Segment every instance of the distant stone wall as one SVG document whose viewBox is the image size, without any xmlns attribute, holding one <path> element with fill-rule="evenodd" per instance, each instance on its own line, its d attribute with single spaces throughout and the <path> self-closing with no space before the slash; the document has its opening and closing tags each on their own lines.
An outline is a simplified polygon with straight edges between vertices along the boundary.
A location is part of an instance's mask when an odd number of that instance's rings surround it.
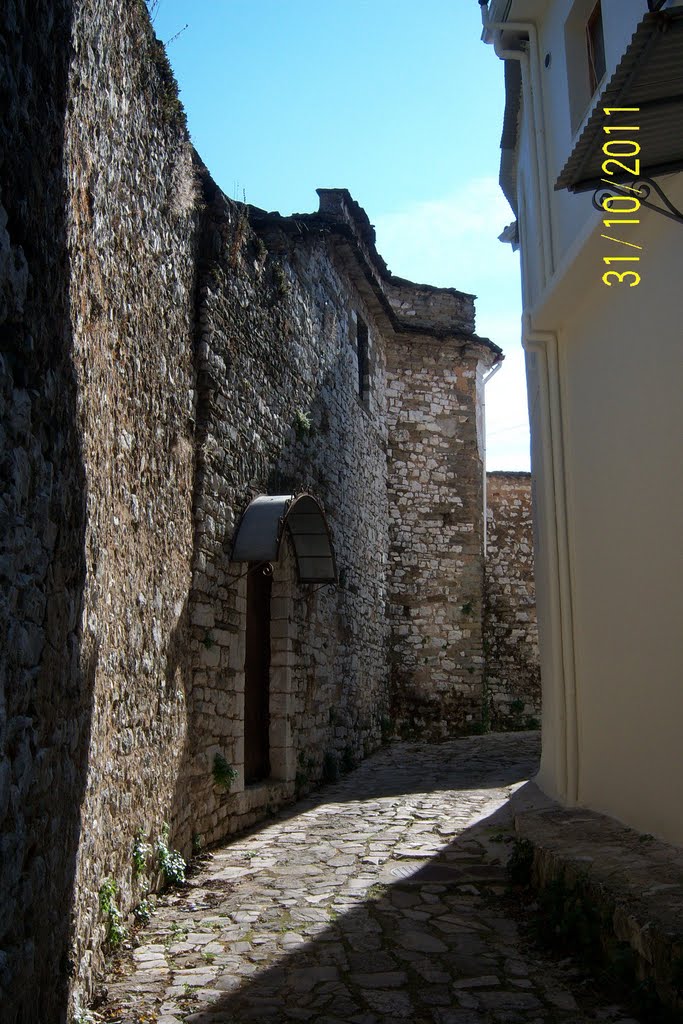
<svg viewBox="0 0 683 1024">
<path fill-rule="evenodd" d="M 486 702 L 485 721 L 495 730 L 539 727 L 541 697 L 534 575 L 531 494 L 531 477 L 529 473 L 492 472 L 487 474 L 487 516 L 486 597 L 484 611 L 484 644 L 486 655 Z"/>
<path fill-rule="evenodd" d="M 443 341 L 412 336 L 398 339 L 389 346 L 387 387 L 389 434 L 390 593 L 392 698 L 396 728 L 404 735 L 416 734 L 436 739 L 468 730 L 481 714 L 483 675 L 482 622 L 483 598 L 483 472 L 478 433 L 478 367 L 492 361 L 492 353 L 472 339 L 452 337 Z"/>
</svg>

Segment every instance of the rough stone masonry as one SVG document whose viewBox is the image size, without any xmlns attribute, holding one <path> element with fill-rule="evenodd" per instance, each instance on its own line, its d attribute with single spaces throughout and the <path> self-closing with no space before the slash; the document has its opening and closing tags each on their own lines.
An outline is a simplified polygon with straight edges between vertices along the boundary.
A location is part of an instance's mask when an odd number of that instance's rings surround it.
<svg viewBox="0 0 683 1024">
<path fill-rule="evenodd" d="M 476 417 L 482 373 L 502 357 L 496 345 L 475 335 L 473 296 L 395 279 L 377 253 L 369 219 L 344 189 L 320 190 L 319 213 L 285 218 L 228 201 L 191 148 L 170 67 L 142 3 L 109 0 L 15 0 L 0 13 L 0 589 L 0 1002 L 6 1022 L 63 1021 L 76 993 L 87 994 L 113 940 L 114 911 L 124 920 L 162 878 L 153 854 L 142 872 L 132 850 L 168 843 L 184 854 L 247 825 L 372 751 L 393 726 L 437 736 L 466 730 L 481 719 L 484 684 L 483 468 Z M 245 785 L 245 767 L 254 737 L 245 712 L 249 566 L 229 559 L 236 527 L 253 497 L 306 491 L 313 493 L 326 513 L 340 574 L 336 588 L 302 584 L 286 533 L 273 569 L 266 636 L 270 656 L 262 776 Z"/>
</svg>

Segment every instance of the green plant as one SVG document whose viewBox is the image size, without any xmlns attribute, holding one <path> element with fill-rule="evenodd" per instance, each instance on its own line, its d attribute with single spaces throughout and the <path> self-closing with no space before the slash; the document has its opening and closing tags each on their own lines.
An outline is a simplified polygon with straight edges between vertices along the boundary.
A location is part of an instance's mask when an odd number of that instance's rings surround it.
<svg viewBox="0 0 683 1024">
<path fill-rule="evenodd" d="M 277 263 L 274 263 L 273 268 L 273 277 L 275 282 L 277 293 L 281 298 L 287 295 L 289 291 L 289 283 L 287 277 L 281 264 Z"/>
<path fill-rule="evenodd" d="M 204 960 L 207 964 L 212 964 L 216 958 L 216 954 L 204 951 L 203 951 L 201 955 Z"/>
<path fill-rule="evenodd" d="M 520 715 L 524 710 L 525 705 L 523 701 L 519 699 L 516 699 L 511 702 L 510 707 L 510 713 L 514 715 Z"/>
<path fill-rule="evenodd" d="M 387 743 L 395 731 L 393 722 L 390 716 L 386 714 L 383 714 L 380 719 L 380 727 L 382 743 Z"/>
<path fill-rule="evenodd" d="M 464 615 L 470 615 L 473 610 L 473 600 L 468 600 L 461 605 L 461 610 Z"/>
<path fill-rule="evenodd" d="M 211 649 L 215 646 L 215 642 L 209 630 L 206 630 L 202 642 L 203 646 L 207 649 Z"/>
<path fill-rule="evenodd" d="M 294 416 L 294 420 L 293 424 L 296 437 L 299 442 L 311 434 L 311 421 L 310 414 L 297 409 Z"/>
<path fill-rule="evenodd" d="M 145 875 L 148 859 L 152 852 L 152 846 L 146 840 L 144 831 L 140 828 L 135 834 L 134 842 L 132 850 L 133 872 L 133 877 L 136 878 Z"/>
<path fill-rule="evenodd" d="M 336 783 L 339 778 L 339 765 L 337 755 L 335 751 L 327 751 L 323 757 L 322 770 L 322 781 L 325 783 Z"/>
<path fill-rule="evenodd" d="M 116 904 L 118 889 L 113 879 L 105 879 L 99 890 L 99 906 L 106 919 L 106 939 L 111 948 L 117 948 L 126 937 L 126 929 L 123 923 L 123 916 Z"/>
<path fill-rule="evenodd" d="M 82 1008 L 75 1010 L 73 1018 L 73 1024 L 96 1024 L 97 1019 L 89 1010 Z"/>
<path fill-rule="evenodd" d="M 154 904 L 149 899 L 145 898 L 134 908 L 133 912 L 136 922 L 145 927 L 149 922 L 154 909 Z"/>
<path fill-rule="evenodd" d="M 161 834 L 156 843 L 156 850 L 159 867 L 167 884 L 182 885 L 185 881 L 186 862 L 178 851 L 169 848 L 168 841 L 170 830 L 168 824 L 164 823 Z"/>
<path fill-rule="evenodd" d="M 352 745 L 348 744 L 343 750 L 340 761 L 340 769 L 343 774 L 347 774 L 355 768 L 357 764 Z"/>
<path fill-rule="evenodd" d="M 300 751 L 297 759 L 298 768 L 295 777 L 295 785 L 297 793 L 307 787 L 310 783 L 316 764 L 314 759 L 303 751 Z"/>
<path fill-rule="evenodd" d="M 232 785 L 238 777 L 238 772 L 225 758 L 222 754 L 216 753 L 214 757 L 212 773 L 214 782 L 216 786 L 229 792 Z"/>
<path fill-rule="evenodd" d="M 507 874 L 512 884 L 519 885 L 526 885 L 530 883 L 534 856 L 534 849 L 533 845 L 529 840 L 522 838 L 515 838 L 512 852 L 507 864 Z"/>
<path fill-rule="evenodd" d="M 242 247 L 247 237 L 249 228 L 249 208 L 246 204 L 239 208 L 239 212 L 236 220 L 234 233 L 230 248 L 229 261 L 232 268 L 236 269 L 239 263 Z"/>
<path fill-rule="evenodd" d="M 193 832 L 192 837 L 192 851 L 193 855 L 197 856 L 202 852 L 203 846 L 203 839 L 202 835 L 196 832 Z"/>
</svg>

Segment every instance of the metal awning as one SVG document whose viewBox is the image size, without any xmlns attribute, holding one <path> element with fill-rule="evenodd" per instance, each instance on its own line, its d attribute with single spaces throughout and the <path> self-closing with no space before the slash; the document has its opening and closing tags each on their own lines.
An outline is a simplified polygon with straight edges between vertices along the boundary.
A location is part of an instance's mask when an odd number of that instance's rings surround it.
<svg viewBox="0 0 683 1024">
<path fill-rule="evenodd" d="M 606 179 L 601 167 L 606 158 L 601 149 L 607 138 L 617 139 L 602 132 L 603 126 L 618 123 L 637 126 L 640 130 L 632 136 L 641 146 L 639 175 L 612 176 L 615 182 L 652 177 L 680 170 L 683 166 L 683 8 L 645 14 L 610 81 L 600 97 L 599 104 L 591 115 L 555 185 L 556 190 L 566 188 L 573 192 L 597 189 Z M 638 112 L 618 115 L 628 120 L 615 121 L 615 115 L 606 115 L 603 108 L 638 107 Z M 634 159 L 622 158 L 624 163 L 631 165 Z"/>
<path fill-rule="evenodd" d="M 253 500 L 246 509 L 238 527 L 232 548 L 231 561 L 264 562 L 278 561 L 283 532 L 288 531 L 295 553 L 299 583 L 335 583 L 337 579 L 335 556 L 328 524 L 321 504 L 311 494 L 303 493 L 298 495 L 263 495 Z"/>
</svg>

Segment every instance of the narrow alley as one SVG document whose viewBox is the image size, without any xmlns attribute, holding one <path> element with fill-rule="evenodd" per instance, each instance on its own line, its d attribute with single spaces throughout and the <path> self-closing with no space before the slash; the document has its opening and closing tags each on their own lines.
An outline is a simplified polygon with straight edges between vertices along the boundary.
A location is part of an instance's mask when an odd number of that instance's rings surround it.
<svg viewBox="0 0 683 1024">
<path fill-rule="evenodd" d="M 138 945 L 115 963 L 97 1012 L 103 1020 L 125 1024 L 233 1024 L 244 1021 L 309 1021 L 318 1024 L 382 1024 L 400 1019 L 420 1024 L 638 1024 L 625 1009 L 587 994 L 573 965 L 546 961 L 530 949 L 509 909 L 504 861 L 511 850 L 509 796 L 536 772 L 539 735 L 523 733 L 463 738 L 439 745 L 398 743 L 385 748 L 337 784 L 325 787 L 253 831 L 214 851 L 190 877 L 187 887 L 162 895 L 149 925 L 137 935 Z"/>
</svg>

